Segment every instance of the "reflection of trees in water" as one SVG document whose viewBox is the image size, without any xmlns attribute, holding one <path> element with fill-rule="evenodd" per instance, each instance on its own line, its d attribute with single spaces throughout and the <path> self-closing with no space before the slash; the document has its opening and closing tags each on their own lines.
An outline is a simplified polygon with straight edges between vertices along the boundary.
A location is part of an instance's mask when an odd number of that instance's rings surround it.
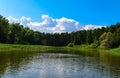
<svg viewBox="0 0 120 78">
<path fill-rule="evenodd" d="M 3 75 L 6 70 L 8 66 L 9 60 L 8 56 L 7 56 L 4 54 L 0 54 L 0 76 L 1 78 L 2 73 Z"/>
<path fill-rule="evenodd" d="M 103 71 L 108 71 L 109 73 L 108 74 L 115 77 L 119 77 L 120 75 L 120 66 L 119 68 L 120 64 L 120 57 L 116 56 L 113 56 L 109 54 L 104 52 L 100 52 L 99 58 L 100 62 L 100 66 L 101 64 L 100 69 L 103 73 Z M 107 65 L 104 65 L 105 64 Z"/>
<path fill-rule="evenodd" d="M 0 78 L 1 76 L 1 75 L 5 73 L 7 69 L 8 70 L 9 69 L 11 73 L 13 72 L 14 73 L 17 71 L 15 70 L 19 70 L 20 68 L 20 66 L 21 68 L 23 64 L 24 65 L 28 63 L 29 63 L 30 57 L 28 57 L 28 52 L 27 54 L 24 52 L 18 53 L 20 52 L 15 52 L 13 53 L 0 53 Z M 12 71 L 10 70 L 13 70 L 14 68 L 15 71 Z"/>
<path fill-rule="evenodd" d="M 100 74 L 106 77 L 109 76 L 110 77 L 114 77 L 112 78 L 116 77 L 116 78 L 120 77 L 120 57 L 110 55 L 110 54 L 103 52 L 88 52 L 90 53 L 86 52 L 87 53 L 83 52 L 81 57 L 78 61 L 80 63 L 79 66 L 80 67 L 82 67 L 80 69 L 84 71 L 82 72 L 84 75 L 86 73 L 83 73 L 84 72 L 89 73 L 89 75 L 94 75 L 95 74 L 96 76 L 97 72 L 99 73 L 98 76 Z"/>
</svg>

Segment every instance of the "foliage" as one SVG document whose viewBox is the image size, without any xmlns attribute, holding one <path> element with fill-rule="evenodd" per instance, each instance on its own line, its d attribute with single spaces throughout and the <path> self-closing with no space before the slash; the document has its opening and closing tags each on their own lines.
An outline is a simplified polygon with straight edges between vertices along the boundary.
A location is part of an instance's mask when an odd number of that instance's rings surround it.
<svg viewBox="0 0 120 78">
<path fill-rule="evenodd" d="M 8 35 L 7 37 L 8 31 L 8 20 L 4 18 L 4 17 L 0 15 L 0 41 L 1 43 L 5 43 L 7 40 L 7 39 Z"/>
<path fill-rule="evenodd" d="M 99 47 L 100 44 L 99 41 L 96 41 L 90 45 L 91 48 L 95 48 Z"/>
<path fill-rule="evenodd" d="M 66 46 L 70 47 L 74 47 L 74 43 L 70 43 Z"/>
<path fill-rule="evenodd" d="M 107 32 L 106 34 L 106 32 L 100 36 L 100 47 L 103 48 L 111 48 L 113 42 L 113 38 L 111 37 L 113 37 L 111 32 Z"/>
</svg>

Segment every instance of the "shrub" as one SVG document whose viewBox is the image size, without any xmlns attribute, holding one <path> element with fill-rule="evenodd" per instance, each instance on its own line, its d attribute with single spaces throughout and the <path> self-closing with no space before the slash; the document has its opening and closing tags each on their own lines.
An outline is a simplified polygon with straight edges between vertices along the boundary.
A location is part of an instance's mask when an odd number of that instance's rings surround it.
<svg viewBox="0 0 120 78">
<path fill-rule="evenodd" d="M 107 32 L 106 34 L 106 32 L 100 36 L 100 48 L 112 48 L 114 43 L 114 37 L 112 33 L 111 32 Z"/>
<path fill-rule="evenodd" d="M 100 41 L 97 41 L 93 43 L 89 46 L 92 48 L 96 48 L 100 45 L 99 42 Z"/>
<path fill-rule="evenodd" d="M 74 47 L 74 43 L 70 43 L 66 46 L 70 47 Z"/>
</svg>

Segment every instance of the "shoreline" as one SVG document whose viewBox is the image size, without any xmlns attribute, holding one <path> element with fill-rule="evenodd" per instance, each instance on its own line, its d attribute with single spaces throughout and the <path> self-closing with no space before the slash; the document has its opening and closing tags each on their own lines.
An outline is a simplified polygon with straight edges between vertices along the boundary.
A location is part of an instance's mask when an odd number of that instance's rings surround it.
<svg viewBox="0 0 120 78">
<path fill-rule="evenodd" d="M 85 53 L 83 52 L 88 53 L 97 51 L 103 53 L 101 52 L 107 53 L 111 55 L 120 56 L 120 46 L 119 48 L 109 49 L 105 49 L 95 48 L 91 48 L 86 45 L 82 46 L 78 46 L 70 47 L 64 46 L 60 47 L 56 46 L 52 46 L 38 45 L 30 45 L 16 44 L 0 44 L 0 52 L 9 52 L 18 51 L 22 52 L 20 51 L 24 51 L 28 52 L 26 51 L 33 52 L 45 52 L 46 50 L 46 52 L 50 51 L 53 52 L 51 51 L 55 52 L 56 51 L 54 50 L 59 51 L 62 53 L 64 53 L 61 51 L 64 51 L 64 52 L 67 51 L 69 53 L 74 53 L 76 54 Z"/>
</svg>

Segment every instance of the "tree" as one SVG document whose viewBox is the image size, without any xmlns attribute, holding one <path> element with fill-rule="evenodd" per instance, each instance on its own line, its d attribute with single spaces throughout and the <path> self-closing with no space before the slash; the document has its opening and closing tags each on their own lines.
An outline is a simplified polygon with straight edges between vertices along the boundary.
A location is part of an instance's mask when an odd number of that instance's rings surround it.
<svg viewBox="0 0 120 78">
<path fill-rule="evenodd" d="M 100 36 L 100 47 L 103 48 L 112 48 L 114 43 L 114 37 L 112 33 L 110 32 L 106 32 Z"/>
<path fill-rule="evenodd" d="M 68 43 L 71 47 L 73 44 L 77 45 L 86 44 L 91 44 L 92 47 L 95 48 L 99 46 L 100 44 L 100 47 L 108 48 L 112 48 L 117 47 L 120 45 L 120 23 L 118 23 L 114 25 L 109 26 L 100 28 L 99 29 L 89 30 L 82 30 L 70 33 L 66 32 L 67 33 L 43 33 L 36 31 L 34 31 L 28 28 L 26 28 L 18 23 L 9 24 L 7 19 L 6 19 L 2 16 L 0 14 L 0 43 L 4 43 L 19 44 L 35 44 L 42 45 L 59 46 L 66 46 Z M 71 44 L 72 42 L 72 45 Z"/>
<path fill-rule="evenodd" d="M 34 32 L 33 36 L 34 38 L 34 44 L 39 44 L 40 45 L 41 44 L 40 33 L 38 32 Z"/>
<path fill-rule="evenodd" d="M 14 24 L 13 22 L 13 24 L 9 24 L 9 34 L 8 32 L 9 37 L 9 41 L 8 42 L 13 44 L 14 43 L 18 43 L 19 44 L 23 43 L 24 30 L 23 26 L 18 23 Z"/>
<path fill-rule="evenodd" d="M 8 24 L 9 26 L 8 20 L 4 18 L 4 17 L 0 15 L 0 42 L 2 43 L 6 43 L 8 37 L 7 33 L 8 35 Z"/>
<path fill-rule="evenodd" d="M 119 25 L 119 29 L 118 27 L 114 34 L 114 47 L 116 47 L 120 46 L 120 23 Z"/>
<path fill-rule="evenodd" d="M 89 44 L 93 43 L 92 32 L 92 30 L 89 30 L 87 31 L 86 42 Z"/>
<path fill-rule="evenodd" d="M 24 36 L 25 40 L 26 43 L 29 44 L 34 44 L 34 31 L 29 29 L 28 29 L 25 34 Z"/>
</svg>

